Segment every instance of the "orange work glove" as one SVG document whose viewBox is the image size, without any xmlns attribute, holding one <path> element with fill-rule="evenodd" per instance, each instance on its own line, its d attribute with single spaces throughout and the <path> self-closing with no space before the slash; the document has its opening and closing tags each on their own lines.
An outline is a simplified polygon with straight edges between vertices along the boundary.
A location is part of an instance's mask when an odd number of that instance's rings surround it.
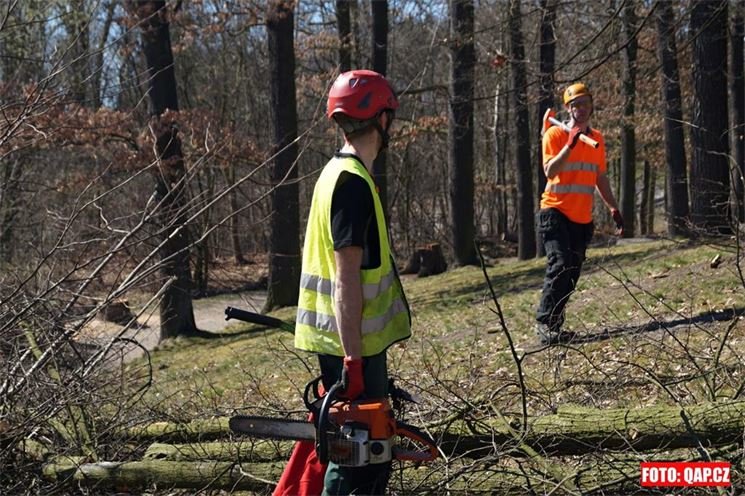
<svg viewBox="0 0 745 496">
<path fill-rule="evenodd" d="M 618 236 L 622 236 L 624 231 L 624 223 L 622 215 L 618 209 L 612 209 L 611 214 L 616 226 L 616 233 Z"/>
<path fill-rule="evenodd" d="M 570 130 L 566 145 L 571 149 L 574 148 L 579 140 L 580 135 L 583 134 L 579 127 L 575 127 Z"/>
<path fill-rule="evenodd" d="M 362 370 L 362 358 L 354 359 L 348 356 L 343 359 L 342 383 L 344 388 L 342 392 L 339 393 L 339 396 L 351 401 L 360 396 L 364 391 L 364 382 Z"/>
</svg>

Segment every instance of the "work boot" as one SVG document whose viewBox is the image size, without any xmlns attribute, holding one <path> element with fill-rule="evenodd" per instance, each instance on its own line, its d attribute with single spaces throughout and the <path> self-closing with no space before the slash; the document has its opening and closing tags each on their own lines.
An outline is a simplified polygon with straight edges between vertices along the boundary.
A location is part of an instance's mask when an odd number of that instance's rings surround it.
<svg viewBox="0 0 745 496">
<path fill-rule="evenodd" d="M 542 345 L 551 345 L 570 342 L 577 336 L 575 332 L 558 329 L 553 329 L 546 324 L 539 322 L 535 326 L 535 331 L 539 338 Z"/>
</svg>

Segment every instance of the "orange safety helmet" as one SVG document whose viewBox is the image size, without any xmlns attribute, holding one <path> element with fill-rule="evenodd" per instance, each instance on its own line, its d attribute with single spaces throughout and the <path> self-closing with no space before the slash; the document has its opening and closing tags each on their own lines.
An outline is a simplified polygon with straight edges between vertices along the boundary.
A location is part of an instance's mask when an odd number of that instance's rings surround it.
<svg viewBox="0 0 745 496">
<path fill-rule="evenodd" d="M 382 112 L 386 110 L 394 111 L 399 107 L 399 103 L 391 86 L 384 76 L 371 70 L 352 70 L 339 75 L 330 89 L 327 104 L 327 117 L 332 118 L 338 114 L 343 114 L 354 120 L 365 121 L 375 118 Z"/>
<path fill-rule="evenodd" d="M 576 83 L 567 87 L 563 95 L 563 100 L 565 105 L 567 105 L 572 101 L 577 98 L 581 96 L 588 95 L 592 100 L 592 95 L 586 85 L 582 83 Z"/>
</svg>

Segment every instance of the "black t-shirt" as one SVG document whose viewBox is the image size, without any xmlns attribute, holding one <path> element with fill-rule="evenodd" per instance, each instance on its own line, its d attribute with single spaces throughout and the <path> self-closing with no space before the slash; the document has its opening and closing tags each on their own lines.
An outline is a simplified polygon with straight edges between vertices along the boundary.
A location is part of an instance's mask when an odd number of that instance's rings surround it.
<svg viewBox="0 0 745 496">
<path fill-rule="evenodd" d="M 361 177 L 356 174 L 342 172 L 339 177 L 333 194 L 331 210 L 332 228 L 332 235 L 335 250 L 350 246 L 357 246 L 363 249 L 362 269 L 372 269 L 380 266 L 380 251 L 378 231 L 372 194 L 367 182 Z M 348 154 L 337 153 L 335 157 L 344 158 L 350 157 L 362 163 L 358 157 Z"/>
</svg>

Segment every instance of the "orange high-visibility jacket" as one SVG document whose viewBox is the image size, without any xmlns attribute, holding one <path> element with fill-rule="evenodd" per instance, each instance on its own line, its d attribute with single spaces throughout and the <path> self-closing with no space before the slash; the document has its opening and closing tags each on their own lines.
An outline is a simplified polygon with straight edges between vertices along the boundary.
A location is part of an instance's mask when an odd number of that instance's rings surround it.
<svg viewBox="0 0 745 496">
<path fill-rule="evenodd" d="M 580 141 L 571 151 L 563 170 L 552 179 L 548 179 L 545 190 L 542 195 L 540 208 L 556 208 L 573 222 L 584 224 L 591 222 L 594 196 L 598 175 L 606 172 L 605 144 L 602 133 L 592 128 L 589 135 L 599 143 L 599 147 L 596 149 Z M 567 134 L 556 125 L 547 130 L 543 137 L 542 146 L 544 165 L 559 153 L 566 143 Z"/>
</svg>

